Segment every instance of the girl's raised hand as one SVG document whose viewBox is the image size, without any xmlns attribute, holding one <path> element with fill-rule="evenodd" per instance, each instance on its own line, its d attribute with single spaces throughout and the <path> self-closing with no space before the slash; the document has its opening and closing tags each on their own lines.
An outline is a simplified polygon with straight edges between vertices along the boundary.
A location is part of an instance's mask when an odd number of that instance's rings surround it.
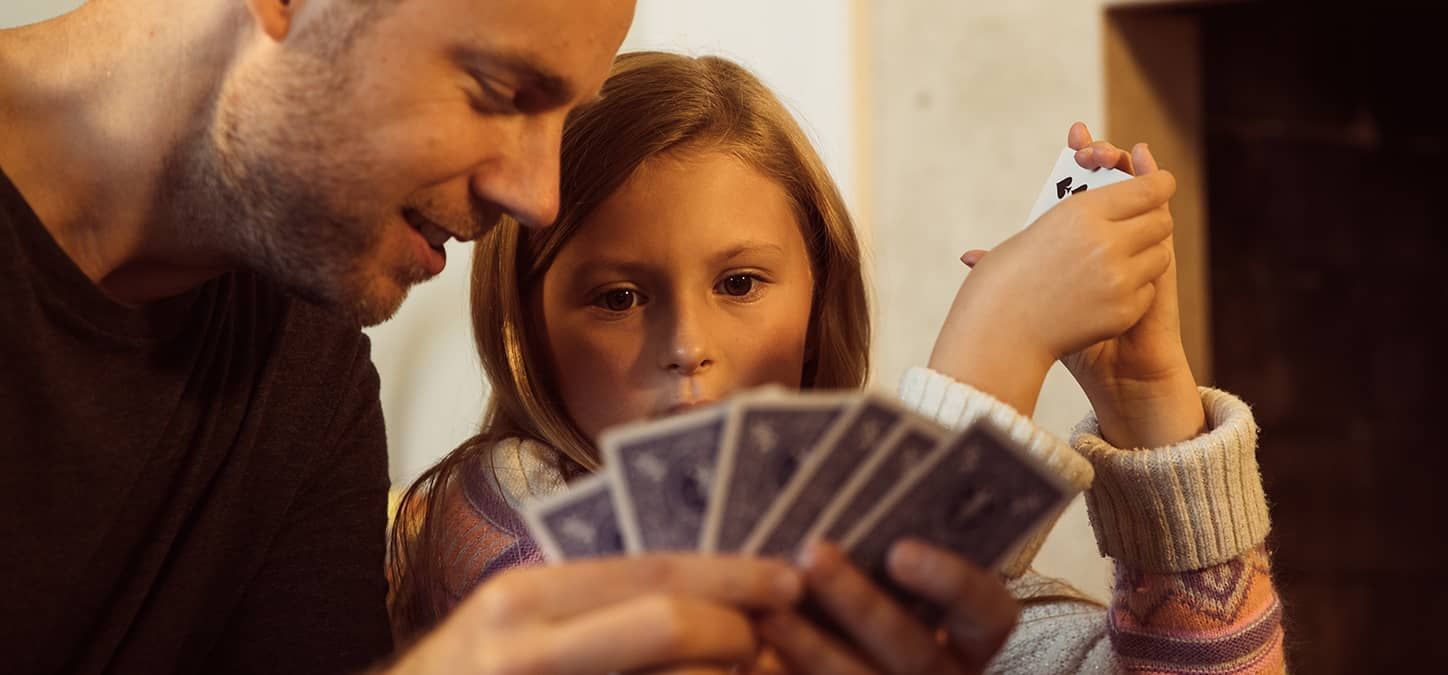
<svg viewBox="0 0 1448 675">
<path fill-rule="evenodd" d="M 975 260 L 975 269 L 963 283 L 936 342 L 929 367 L 993 395 L 1027 415 L 1031 414 L 1046 372 L 1053 362 L 1124 333 L 1141 319 L 1155 301 L 1156 282 L 1171 266 L 1172 217 L 1165 206 L 1177 187 L 1169 171 L 1153 171 L 1132 179 L 1082 193 L 1062 202 L 988 254 L 970 253 L 962 259 Z M 1113 161 L 1116 166 L 1155 165 L 1146 146 L 1138 146 L 1131 157 L 1110 146 L 1088 143 L 1081 148 L 1093 163 Z"/>
<path fill-rule="evenodd" d="M 1064 354 L 1061 358 L 1091 400 L 1106 439 L 1119 447 L 1158 447 L 1190 438 L 1202 430 L 1205 418 L 1181 340 L 1173 240 L 1169 235 L 1159 245 L 1167 253 L 1165 269 L 1152 282 L 1151 300 L 1137 320 L 1122 333 Z M 1068 131 L 1068 144 L 1077 151 L 1076 159 L 1083 168 L 1115 168 L 1145 176 L 1162 173 L 1146 145 L 1137 145 L 1130 154 L 1105 141 L 1094 141 L 1086 126 L 1078 122 Z M 973 268 L 986 258 L 986 251 L 972 250 L 961 257 L 962 261 Z M 1163 203 L 1160 211 L 1170 220 L 1169 208 Z M 1108 306 L 1102 309 L 1108 313 L 1114 311 Z"/>
</svg>

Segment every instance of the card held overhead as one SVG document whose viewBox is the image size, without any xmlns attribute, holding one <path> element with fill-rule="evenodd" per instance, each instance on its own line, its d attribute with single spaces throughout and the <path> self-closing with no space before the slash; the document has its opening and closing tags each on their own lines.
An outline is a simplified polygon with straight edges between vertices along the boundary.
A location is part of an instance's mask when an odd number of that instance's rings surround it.
<svg viewBox="0 0 1448 675">
<path fill-rule="evenodd" d="M 1133 178 L 1129 173 L 1115 169 L 1085 169 L 1075 159 L 1075 151 L 1068 147 L 1062 150 L 1025 223 L 1027 227 L 1058 203 L 1072 196 L 1093 188 L 1099 188 Z"/>
</svg>

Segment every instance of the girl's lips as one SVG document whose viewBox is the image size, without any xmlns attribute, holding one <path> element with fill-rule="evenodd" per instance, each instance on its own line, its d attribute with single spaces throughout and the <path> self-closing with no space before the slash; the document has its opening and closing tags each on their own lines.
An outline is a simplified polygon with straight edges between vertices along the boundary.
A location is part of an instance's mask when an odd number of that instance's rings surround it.
<svg viewBox="0 0 1448 675">
<path fill-rule="evenodd" d="M 660 416 L 670 416 L 709 406 L 717 402 L 711 399 L 702 399 L 697 401 L 682 402 L 674 405 L 664 410 Z"/>
</svg>

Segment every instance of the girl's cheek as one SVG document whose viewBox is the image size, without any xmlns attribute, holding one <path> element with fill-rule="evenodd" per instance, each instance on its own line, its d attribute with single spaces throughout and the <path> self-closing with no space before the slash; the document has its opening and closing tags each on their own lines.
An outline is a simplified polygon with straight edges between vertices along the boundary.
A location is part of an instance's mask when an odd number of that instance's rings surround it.
<svg viewBox="0 0 1448 675">
<path fill-rule="evenodd" d="M 586 435 L 594 437 L 605 428 L 647 415 L 650 410 L 637 410 L 636 393 L 630 387 L 632 369 L 638 357 L 636 336 L 611 334 L 592 326 L 579 326 L 556 344 L 558 353 L 556 359 L 561 372 L 557 376 L 567 410 Z"/>
<path fill-rule="evenodd" d="M 801 322 L 791 316 L 786 316 L 763 326 L 754 326 L 752 330 L 741 337 L 739 344 L 747 350 L 740 362 L 748 365 L 745 386 L 757 386 L 765 384 L 778 384 L 789 387 L 799 387 L 806 347 L 807 321 Z"/>
</svg>

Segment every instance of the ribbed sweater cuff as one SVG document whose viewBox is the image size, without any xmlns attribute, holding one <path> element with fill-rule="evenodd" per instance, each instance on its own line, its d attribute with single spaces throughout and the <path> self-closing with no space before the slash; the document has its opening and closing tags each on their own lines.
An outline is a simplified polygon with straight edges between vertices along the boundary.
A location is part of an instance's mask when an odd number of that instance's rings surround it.
<svg viewBox="0 0 1448 675">
<path fill-rule="evenodd" d="M 987 418 L 1027 449 L 1030 454 L 1076 489 L 1083 490 L 1092 483 L 1093 470 L 1090 463 L 1058 437 L 1040 428 L 1029 418 L 989 394 L 928 368 L 915 367 L 908 370 L 900 383 L 899 396 L 904 405 L 952 429 L 960 429 L 981 418 Z M 1003 566 L 1002 571 L 1008 578 L 1016 578 L 1025 573 L 1060 514 L 1056 513 L 1035 530 L 1011 559 Z"/>
<path fill-rule="evenodd" d="M 1165 573 L 1199 570 L 1232 560 L 1263 542 L 1269 530 L 1269 516 L 1255 455 L 1258 429 L 1248 406 L 1235 396 L 1204 387 L 1200 390 L 1209 430 L 1199 437 L 1163 448 L 1127 450 L 1115 448 L 1102 439 L 1097 419 L 1092 414 L 1075 427 L 1071 445 L 1095 467 L 1095 481 L 1085 497 L 1101 554 L 1140 570 Z"/>
</svg>

